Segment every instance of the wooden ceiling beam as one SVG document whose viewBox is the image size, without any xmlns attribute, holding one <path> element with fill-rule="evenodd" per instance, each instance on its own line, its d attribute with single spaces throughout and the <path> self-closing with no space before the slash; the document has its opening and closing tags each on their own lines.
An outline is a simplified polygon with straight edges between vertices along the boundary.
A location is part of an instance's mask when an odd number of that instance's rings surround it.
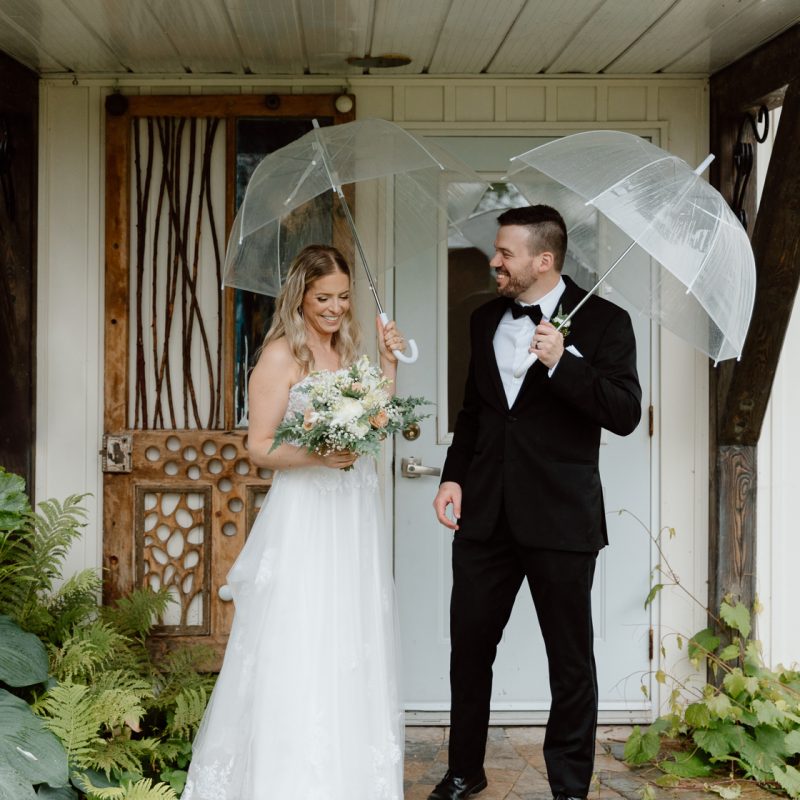
<svg viewBox="0 0 800 800">
<path fill-rule="evenodd" d="M 800 59 L 796 56 L 800 50 L 800 24 L 797 24 L 738 61 L 716 73 L 710 79 L 711 96 L 714 102 L 730 111 L 737 109 L 742 111 L 764 103 L 770 109 L 782 104 L 783 89 L 789 83 L 800 76 Z"/>
</svg>

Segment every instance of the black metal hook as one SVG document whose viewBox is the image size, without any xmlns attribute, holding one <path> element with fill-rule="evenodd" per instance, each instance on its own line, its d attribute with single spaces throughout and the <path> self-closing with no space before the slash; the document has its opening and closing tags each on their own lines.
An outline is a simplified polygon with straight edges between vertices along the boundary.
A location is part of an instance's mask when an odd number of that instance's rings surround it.
<svg viewBox="0 0 800 800">
<path fill-rule="evenodd" d="M 756 142 L 763 143 L 767 138 L 769 131 L 769 111 L 765 105 L 760 105 L 756 116 L 749 112 L 744 114 L 738 130 L 737 140 L 733 150 L 733 158 L 735 179 L 731 206 L 733 211 L 746 231 L 748 224 L 747 214 L 744 205 L 748 185 L 755 160 L 755 152 L 752 144 L 743 140 L 748 123 Z M 763 125 L 763 131 L 759 133 L 758 126 Z"/>
</svg>

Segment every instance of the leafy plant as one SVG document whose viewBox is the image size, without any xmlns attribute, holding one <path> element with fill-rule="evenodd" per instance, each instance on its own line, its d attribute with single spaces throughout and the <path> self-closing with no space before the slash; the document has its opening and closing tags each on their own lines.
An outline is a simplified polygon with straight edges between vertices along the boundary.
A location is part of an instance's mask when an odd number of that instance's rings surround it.
<svg viewBox="0 0 800 800">
<path fill-rule="evenodd" d="M 161 616 L 171 601 L 168 591 L 137 590 L 111 607 L 98 607 L 101 579 L 92 569 L 77 573 L 55 590 L 66 551 L 81 534 L 85 513 L 78 495 L 61 503 L 52 500 L 41 503 L 35 513 L 26 502 L 23 480 L 0 469 L 0 799 L 78 800 L 80 792 L 91 800 L 174 800 L 183 787 L 191 751 L 191 740 L 200 722 L 214 678 L 197 671 L 211 651 L 201 647 L 178 649 L 155 664 L 146 645 L 154 620 Z"/>
<path fill-rule="evenodd" d="M 735 781 L 742 779 L 754 780 L 772 789 L 781 790 L 793 799 L 800 796 L 800 672 L 782 667 L 771 669 L 764 662 L 760 643 L 752 637 L 753 629 L 751 610 L 729 596 L 722 602 L 718 614 L 708 614 L 714 626 L 701 630 L 689 639 L 677 635 L 676 643 L 696 669 L 706 669 L 715 680 L 693 688 L 659 671 L 654 675 L 659 683 L 673 682 L 669 713 L 660 717 L 644 731 L 635 726 L 625 745 L 625 760 L 631 764 L 656 763 L 664 774 L 656 783 L 665 786 L 674 785 L 682 779 L 700 779 L 705 789 L 721 795 L 724 800 L 734 800 L 742 790 Z M 650 605 L 665 586 L 675 586 L 700 603 L 680 582 L 665 556 L 659 538 L 653 538 L 660 555 L 659 578 L 649 593 L 645 605 Z M 674 750 L 670 758 L 664 756 L 665 748 Z M 760 610 L 757 601 L 752 612 Z"/>
</svg>

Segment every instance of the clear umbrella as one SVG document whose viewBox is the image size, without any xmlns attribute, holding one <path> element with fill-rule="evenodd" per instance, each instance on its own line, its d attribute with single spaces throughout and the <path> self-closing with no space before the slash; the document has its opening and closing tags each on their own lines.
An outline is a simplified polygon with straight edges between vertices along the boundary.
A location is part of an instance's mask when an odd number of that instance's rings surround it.
<svg viewBox="0 0 800 800">
<path fill-rule="evenodd" d="M 354 239 L 367 279 L 384 323 L 388 321 L 376 289 L 363 246 L 342 189 L 346 185 L 391 178 L 393 184 L 391 193 L 393 230 L 391 266 L 397 266 L 429 248 L 433 255 L 437 242 L 447 234 L 448 226 L 464 219 L 475 206 L 488 183 L 443 149 L 386 120 L 366 119 L 320 129 L 315 120 L 313 130 L 264 158 L 254 170 L 233 225 L 226 254 L 223 285 L 276 297 L 292 259 L 301 246 L 319 241 L 330 224 L 330 208 L 314 200 L 332 190 L 336 195 Z M 396 353 L 405 362 L 416 361 L 417 345 L 410 339 L 411 357 Z"/>
<path fill-rule="evenodd" d="M 477 248 L 490 260 L 495 254 L 494 243 L 498 228 L 497 218 L 505 210 L 534 203 L 542 203 L 558 209 L 564 218 L 568 234 L 568 247 L 562 271 L 582 286 L 590 286 L 596 281 L 596 266 L 598 262 L 597 209 L 587 205 L 573 192 L 540 174 L 534 183 L 533 175 L 526 185 L 524 194 L 512 183 L 506 183 L 501 196 L 490 190 L 483 197 L 475 213 L 459 224 L 457 229 L 468 245 Z M 451 239 L 451 247 L 460 247 L 466 243 Z M 528 201 L 528 197 L 536 198 Z"/>
<path fill-rule="evenodd" d="M 525 188 L 542 173 L 562 184 L 595 208 L 633 241 L 597 282 L 607 281 L 641 311 L 716 361 L 741 356 L 755 298 L 755 263 L 748 236 L 720 194 L 700 177 L 711 157 L 694 171 L 686 162 L 637 136 L 617 131 L 595 131 L 571 135 L 548 143 L 513 158 L 509 178 L 531 201 L 535 193 Z M 655 275 L 634 265 L 624 256 L 637 245 L 656 261 Z M 526 370 L 536 357 L 526 360 Z"/>
</svg>

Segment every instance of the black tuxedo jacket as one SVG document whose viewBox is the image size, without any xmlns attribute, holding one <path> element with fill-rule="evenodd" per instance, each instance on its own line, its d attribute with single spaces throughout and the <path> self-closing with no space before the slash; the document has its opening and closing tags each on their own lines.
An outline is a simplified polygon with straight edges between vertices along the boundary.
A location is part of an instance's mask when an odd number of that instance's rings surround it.
<svg viewBox="0 0 800 800">
<path fill-rule="evenodd" d="M 478 308 L 471 317 L 471 356 L 463 406 L 457 418 L 453 441 L 448 451 L 441 480 L 458 482 L 464 493 L 457 537 L 484 541 L 490 537 L 504 508 L 513 538 L 528 547 L 593 552 L 608 544 L 602 490 L 598 468 L 601 427 L 622 436 L 634 431 L 641 417 L 641 389 L 637 378 L 635 340 L 629 314 L 614 304 L 593 295 L 572 319 L 565 346 L 575 345 L 582 358 L 566 350 L 551 378 L 546 367 L 537 361 L 528 371 L 513 406 L 509 408 L 494 354 L 493 337 L 507 306 L 507 299 L 498 298 Z M 566 288 L 559 302 L 566 314 L 587 294 L 566 276 Z"/>
</svg>

